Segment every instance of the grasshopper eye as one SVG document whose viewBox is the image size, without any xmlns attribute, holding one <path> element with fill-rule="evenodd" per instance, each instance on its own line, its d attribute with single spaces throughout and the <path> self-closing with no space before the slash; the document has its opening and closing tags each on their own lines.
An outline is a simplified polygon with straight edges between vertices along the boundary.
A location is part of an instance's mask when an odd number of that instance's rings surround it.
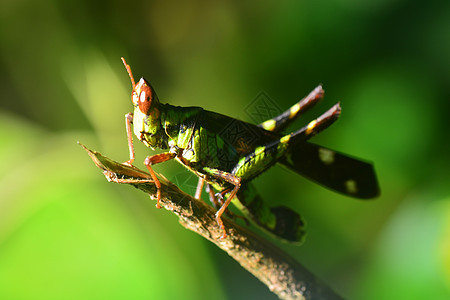
<svg viewBox="0 0 450 300">
<path fill-rule="evenodd" d="M 141 112 L 145 114 L 148 114 L 149 111 L 152 103 L 153 93 L 153 92 L 150 86 L 146 85 L 143 85 L 139 95 L 139 100 L 138 105 Z"/>
</svg>

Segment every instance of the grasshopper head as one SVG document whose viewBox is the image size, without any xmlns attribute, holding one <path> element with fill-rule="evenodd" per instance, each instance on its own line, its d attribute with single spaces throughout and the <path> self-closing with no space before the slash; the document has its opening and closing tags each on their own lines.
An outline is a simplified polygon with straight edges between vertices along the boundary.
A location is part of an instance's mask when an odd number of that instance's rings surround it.
<svg viewBox="0 0 450 300">
<path fill-rule="evenodd" d="M 132 85 L 133 89 L 132 94 L 132 101 L 135 108 L 139 107 L 140 112 L 146 115 L 150 115 L 151 110 L 155 107 L 157 111 L 157 105 L 159 101 L 156 94 L 150 84 L 142 77 L 136 85 L 131 71 L 131 67 L 127 64 L 124 58 L 122 56 L 122 60 L 126 68 L 130 78 Z"/>
<path fill-rule="evenodd" d="M 149 115 L 152 109 L 152 108 L 156 108 L 159 101 L 156 94 L 150 84 L 142 77 L 139 82 L 134 86 L 132 94 L 132 101 L 134 106 L 139 108 L 142 113 L 146 115 Z"/>
</svg>

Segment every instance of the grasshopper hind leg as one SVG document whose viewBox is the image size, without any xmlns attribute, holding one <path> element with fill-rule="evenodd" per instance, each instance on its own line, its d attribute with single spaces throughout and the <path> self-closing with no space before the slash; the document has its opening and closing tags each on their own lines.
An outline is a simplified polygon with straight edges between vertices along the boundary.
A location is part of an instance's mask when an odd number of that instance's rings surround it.
<svg viewBox="0 0 450 300">
<path fill-rule="evenodd" d="M 266 130 L 279 133 L 283 131 L 286 128 L 294 121 L 320 101 L 323 97 L 324 91 L 321 85 L 319 85 L 305 97 L 297 103 L 284 112 L 277 116 L 271 119 L 267 120 L 257 126 Z"/>
</svg>

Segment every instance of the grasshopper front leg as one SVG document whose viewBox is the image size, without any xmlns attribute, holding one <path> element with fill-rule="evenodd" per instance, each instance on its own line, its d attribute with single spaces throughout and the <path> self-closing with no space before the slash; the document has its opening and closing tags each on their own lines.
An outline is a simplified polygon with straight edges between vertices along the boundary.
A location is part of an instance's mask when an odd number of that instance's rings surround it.
<svg viewBox="0 0 450 300">
<path fill-rule="evenodd" d="M 161 184 L 154 171 L 151 166 L 155 164 L 160 163 L 167 161 L 176 157 L 176 154 L 171 152 L 165 152 L 167 153 L 163 153 L 150 156 L 146 157 L 144 161 L 145 166 L 146 166 L 149 171 L 152 178 L 157 189 L 157 202 L 156 207 L 160 209 L 161 191 Z"/>
<path fill-rule="evenodd" d="M 171 159 L 175 158 L 176 154 L 175 153 L 167 152 L 146 157 L 144 161 L 145 165 L 149 171 L 153 181 L 157 189 L 157 202 L 156 207 L 160 209 L 161 191 L 161 184 L 154 171 L 151 166 L 152 165 L 170 160 Z M 131 166 L 135 159 L 132 128 L 131 126 L 133 121 L 133 114 L 128 112 L 125 116 L 127 136 L 130 156 L 130 159 L 123 163 Z"/>
<path fill-rule="evenodd" d="M 133 121 L 133 113 L 130 112 L 125 115 L 126 129 L 127 133 L 128 147 L 129 147 L 130 159 L 123 163 L 131 166 L 133 163 L 135 159 L 134 147 L 133 142 L 133 138 L 131 125 Z"/>
</svg>

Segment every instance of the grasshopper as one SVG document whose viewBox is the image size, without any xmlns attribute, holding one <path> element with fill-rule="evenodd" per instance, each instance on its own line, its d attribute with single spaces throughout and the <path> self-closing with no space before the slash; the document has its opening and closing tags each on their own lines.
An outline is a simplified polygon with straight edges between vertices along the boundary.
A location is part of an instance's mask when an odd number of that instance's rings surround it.
<svg viewBox="0 0 450 300">
<path fill-rule="evenodd" d="M 290 242 L 300 242 L 304 235 L 303 222 L 299 214 L 283 206 L 269 208 L 251 185 L 250 181 L 278 163 L 328 188 L 346 195 L 364 199 L 373 198 L 380 193 L 373 165 L 327 148 L 308 142 L 310 138 L 326 128 L 336 121 L 341 111 L 340 103 L 336 104 L 323 114 L 298 130 L 287 134 L 280 133 L 290 124 L 319 101 L 325 93 L 320 85 L 307 96 L 280 115 L 257 125 L 252 124 L 198 107 L 181 107 L 161 103 L 149 82 L 142 77 L 137 84 L 132 74 L 131 67 L 121 58 L 132 83 L 132 101 L 135 111 L 125 116 L 130 158 L 126 163 L 132 165 L 135 159 L 133 143 L 133 132 L 139 140 L 152 149 L 161 149 L 169 151 L 145 157 L 144 163 L 157 187 L 157 207 L 160 208 L 161 192 L 161 185 L 152 167 L 153 165 L 174 159 L 200 178 L 195 195 L 199 200 L 205 183 L 211 199 L 217 210 L 215 218 L 223 233 L 221 237 L 227 237 L 226 229 L 221 219 L 231 201 L 242 211 L 247 218 L 263 229 L 281 239 Z M 213 188 L 220 192 L 214 195 Z"/>
</svg>

